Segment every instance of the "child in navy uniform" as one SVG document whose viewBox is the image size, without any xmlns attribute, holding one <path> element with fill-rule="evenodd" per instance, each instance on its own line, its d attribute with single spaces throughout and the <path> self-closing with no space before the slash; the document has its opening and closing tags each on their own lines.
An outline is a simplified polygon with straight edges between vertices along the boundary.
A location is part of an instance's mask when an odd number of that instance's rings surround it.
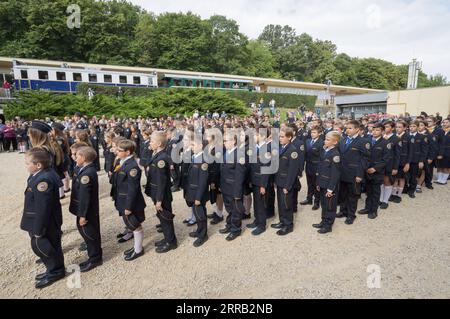
<svg viewBox="0 0 450 319">
<path fill-rule="evenodd" d="M 340 182 L 341 166 L 341 160 L 338 146 L 340 141 L 340 132 L 331 132 L 326 135 L 324 146 L 321 151 L 316 175 L 317 191 L 319 191 L 322 210 L 322 218 L 321 223 L 313 225 L 313 227 L 318 228 L 318 233 L 323 234 L 331 232 L 336 216 L 338 196 L 338 191 Z"/>
<path fill-rule="evenodd" d="M 51 157 L 49 153 L 42 148 L 38 147 L 32 149 L 26 153 L 25 161 L 27 169 L 30 175 L 27 182 L 27 187 L 25 191 L 25 200 L 23 213 L 20 228 L 29 233 L 31 240 L 31 244 L 33 251 L 42 261 L 46 268 L 46 272 L 36 276 L 36 282 L 35 286 L 38 290 L 44 288 L 65 277 L 65 270 L 63 253 L 61 243 L 62 210 L 59 198 L 59 187 L 63 186 L 59 177 L 51 167 Z"/>
<path fill-rule="evenodd" d="M 178 247 L 177 240 L 175 234 L 173 220 L 175 216 L 172 212 L 172 199 L 170 176 L 170 166 L 172 162 L 165 151 L 167 142 L 166 134 L 160 131 L 152 132 L 150 146 L 153 151 L 153 155 L 148 164 L 149 166 L 147 178 L 147 184 L 145 188 L 145 194 L 151 198 L 155 206 L 157 216 L 160 221 L 161 227 L 164 237 L 162 240 L 155 243 L 157 253 L 166 253 Z"/>
<path fill-rule="evenodd" d="M 97 168 L 94 162 L 97 156 L 96 152 L 92 147 L 85 146 L 80 148 L 76 151 L 77 175 L 73 177 L 72 186 L 72 190 L 69 211 L 77 217 L 76 223 L 78 229 L 86 244 L 89 260 L 80 264 L 80 272 L 86 272 L 102 264 L 102 255 L 99 214 L 99 200 L 98 185 Z"/>
<path fill-rule="evenodd" d="M 321 136 L 322 130 L 320 127 L 313 127 L 310 132 L 311 138 L 307 140 L 306 145 L 306 173 L 308 188 L 307 195 L 307 199 L 299 204 L 304 205 L 313 205 L 313 196 L 314 198 L 314 205 L 312 210 L 318 210 L 320 206 L 320 195 L 317 189 L 316 184 L 316 178 L 318 166 L 320 158 L 321 151 L 323 150 L 324 142 Z"/>
<path fill-rule="evenodd" d="M 119 167 L 115 173 L 116 175 L 114 181 L 115 206 L 128 229 L 133 232 L 134 242 L 134 247 L 124 252 L 124 259 L 127 261 L 132 261 L 144 255 L 143 242 L 144 233 L 141 225 L 145 220 L 145 211 L 146 204 L 141 191 L 141 170 L 134 157 L 136 146 L 134 142 L 129 140 L 120 140 L 117 144 L 117 156 L 119 160 Z"/>
</svg>

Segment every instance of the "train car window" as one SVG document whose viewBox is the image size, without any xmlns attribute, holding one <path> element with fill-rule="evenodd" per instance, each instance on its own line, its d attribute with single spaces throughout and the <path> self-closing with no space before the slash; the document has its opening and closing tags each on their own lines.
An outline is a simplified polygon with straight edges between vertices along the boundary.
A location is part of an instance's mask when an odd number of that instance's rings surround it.
<svg viewBox="0 0 450 319">
<path fill-rule="evenodd" d="M 38 75 L 39 79 L 46 80 L 48 80 L 49 76 L 48 78 L 48 71 L 38 71 Z"/>
<path fill-rule="evenodd" d="M 4 75 L 2 74 L 0 74 L 0 82 L 3 83 L 4 81 Z"/>
<path fill-rule="evenodd" d="M 133 79 L 133 83 L 137 85 L 140 85 L 141 83 L 141 78 L 138 76 L 134 76 Z"/>
<path fill-rule="evenodd" d="M 95 74 L 89 74 L 89 82 L 97 82 L 97 75 Z"/>
<path fill-rule="evenodd" d="M 21 79 L 28 79 L 28 74 L 27 70 L 21 70 Z"/>
<path fill-rule="evenodd" d="M 127 84 L 127 76 L 119 76 L 119 82 L 125 84 Z"/>
<path fill-rule="evenodd" d="M 56 72 L 57 80 L 64 81 L 66 80 L 66 73 L 64 72 Z"/>
<path fill-rule="evenodd" d="M 112 83 L 112 75 L 106 74 L 104 76 L 104 82 L 107 83 Z"/>
<path fill-rule="evenodd" d="M 82 77 L 81 73 L 73 73 L 73 81 L 80 82 L 82 81 Z"/>
</svg>

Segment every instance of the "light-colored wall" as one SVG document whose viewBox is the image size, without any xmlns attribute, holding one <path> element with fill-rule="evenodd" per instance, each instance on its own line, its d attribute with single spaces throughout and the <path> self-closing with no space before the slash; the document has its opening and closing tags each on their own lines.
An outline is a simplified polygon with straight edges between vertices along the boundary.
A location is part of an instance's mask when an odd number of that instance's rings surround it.
<svg viewBox="0 0 450 319">
<path fill-rule="evenodd" d="M 418 115 L 423 111 L 429 114 L 435 114 L 438 112 L 443 116 L 450 114 L 450 86 L 443 87 L 422 89 L 411 90 L 395 91 L 389 92 L 387 111 L 388 114 L 398 115 L 403 114 L 406 112 L 413 116 Z"/>
</svg>

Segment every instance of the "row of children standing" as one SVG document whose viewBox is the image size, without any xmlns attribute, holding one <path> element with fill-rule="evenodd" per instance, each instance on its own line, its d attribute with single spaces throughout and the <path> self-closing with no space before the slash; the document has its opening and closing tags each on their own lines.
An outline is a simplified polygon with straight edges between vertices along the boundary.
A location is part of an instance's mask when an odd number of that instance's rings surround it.
<svg viewBox="0 0 450 319">
<path fill-rule="evenodd" d="M 323 208 L 321 222 L 314 225 L 322 235 L 331 231 L 336 217 L 346 217 L 346 224 L 352 224 L 356 218 L 357 202 L 364 187 L 367 193 L 366 206 L 360 213 L 376 219 L 379 205 L 386 197 L 392 200 L 401 196 L 403 182 L 410 197 L 414 197 L 419 173 L 428 164 L 432 174 L 433 161 L 438 167 L 438 183 L 445 184 L 448 178 L 450 157 L 449 150 L 449 120 L 444 120 L 444 131 L 430 126 L 429 137 L 417 132 L 422 123 L 410 122 L 408 134 L 404 132 L 408 126 L 403 122 L 396 123 L 396 138 L 392 139 L 393 123 L 373 123 L 366 128 L 356 121 L 347 122 L 345 134 L 322 128 L 318 122 L 308 131 L 296 124 L 282 125 L 278 141 L 272 141 L 268 123 L 260 123 L 254 126 L 256 147 L 251 146 L 242 131 L 236 134 L 236 129 L 243 129 L 246 125 L 219 127 L 223 132 L 223 146 L 216 147 L 217 135 L 206 130 L 206 142 L 195 138 L 196 127 L 187 127 L 176 144 L 173 132 L 144 131 L 140 150 L 141 164 L 147 177 L 144 193 L 150 197 L 160 222 L 157 228 L 164 238 L 155 243 L 157 253 L 164 253 L 176 248 L 178 244 L 174 229 L 172 203 L 172 180 L 179 178 L 184 197 L 195 218 L 197 230 L 190 233 L 196 248 L 208 241 L 207 218 L 212 218 L 212 223 L 217 224 L 223 221 L 223 204 L 228 213 L 225 226 L 221 231 L 229 242 L 240 236 L 248 199 L 253 195 L 254 221 L 246 227 L 253 229 L 252 234 L 258 236 L 266 231 L 267 220 L 274 216 L 276 198 L 278 204 L 279 222 L 271 225 L 281 237 L 293 231 L 299 191 L 301 187 L 299 180 L 305 168 L 308 185 L 308 196 L 302 205 L 314 204 L 313 209 Z M 36 276 L 36 288 L 43 288 L 63 277 L 63 259 L 60 240 L 62 219 L 59 201 L 66 170 L 58 168 L 65 162 L 64 142 L 57 143 L 61 128 L 55 123 L 53 130 L 45 123 L 34 121 L 29 133 L 34 148 L 26 155 L 30 176 L 28 183 L 22 228 L 30 233 L 33 249 L 47 267 L 46 273 Z M 112 184 L 111 196 L 127 230 L 117 236 L 122 243 L 134 238 L 134 246 L 124 252 L 124 259 L 129 262 L 143 256 L 143 226 L 146 205 L 141 189 L 142 171 L 135 158 L 138 145 L 133 141 L 110 131 L 104 133 L 105 147 L 105 168 Z M 88 260 L 80 265 L 81 271 L 88 271 L 102 264 L 102 256 L 98 204 L 98 152 L 93 148 L 85 131 L 77 130 L 76 141 L 70 147 L 76 165 L 73 170 L 70 212 L 77 216 L 76 222 L 89 256 Z M 182 160 L 176 172 L 174 156 L 177 152 Z M 214 212 L 208 216 L 206 209 L 207 200 L 212 203 Z M 271 163 L 277 159 L 279 165 L 275 171 L 270 171 Z M 218 160 L 208 162 L 208 156 Z M 340 213 L 335 215 L 339 203 Z M 255 156 L 257 161 L 248 161 Z"/>
</svg>

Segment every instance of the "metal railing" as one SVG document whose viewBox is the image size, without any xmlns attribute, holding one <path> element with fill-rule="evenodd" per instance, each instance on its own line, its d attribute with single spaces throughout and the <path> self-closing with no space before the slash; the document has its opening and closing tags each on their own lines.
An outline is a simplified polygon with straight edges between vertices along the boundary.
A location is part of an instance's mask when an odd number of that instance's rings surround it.
<svg viewBox="0 0 450 319">
<path fill-rule="evenodd" d="M 5 99 L 13 99 L 14 97 L 13 98 L 13 93 L 12 89 L 8 89 L 0 88 L 0 98 Z"/>
</svg>

